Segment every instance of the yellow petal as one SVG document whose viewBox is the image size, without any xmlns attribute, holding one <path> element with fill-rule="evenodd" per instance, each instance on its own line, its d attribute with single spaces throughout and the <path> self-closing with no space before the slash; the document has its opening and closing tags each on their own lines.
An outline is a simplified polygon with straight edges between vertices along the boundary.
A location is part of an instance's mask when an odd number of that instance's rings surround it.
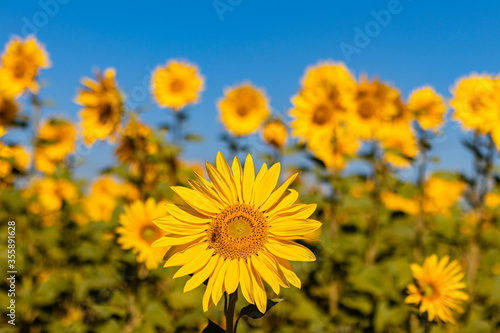
<svg viewBox="0 0 500 333">
<path fill-rule="evenodd" d="M 258 182 L 256 180 L 255 204 L 256 207 L 260 207 L 269 197 L 276 187 L 279 177 L 280 171 L 280 167 L 281 169 L 280 163 L 276 163 L 266 172 L 262 178 L 262 180 Z"/>
<path fill-rule="evenodd" d="M 208 263 L 198 272 L 193 275 L 186 283 L 184 287 L 184 292 L 187 292 L 196 288 L 211 276 L 218 262 L 220 257 L 217 255 L 213 255 L 210 259 Z"/>
<path fill-rule="evenodd" d="M 307 234 L 316 230 L 321 227 L 322 223 L 318 221 L 309 219 L 297 220 L 284 221 L 271 224 L 269 230 L 272 234 L 280 236 L 292 236 L 296 235 L 298 236 Z"/>
<path fill-rule="evenodd" d="M 200 193 L 194 190 L 190 189 L 180 186 L 172 186 L 172 190 L 178 195 L 190 206 L 194 209 L 201 213 L 205 215 L 211 216 L 220 212 L 220 209 L 211 201 L 205 197 Z"/>
<path fill-rule="evenodd" d="M 317 260 L 316 259 L 315 255 L 307 248 L 303 246 L 292 241 L 286 240 L 279 240 L 269 239 L 267 244 L 265 246 L 268 251 L 277 256 L 281 258 L 293 261 L 304 261 L 308 262 Z"/>
<path fill-rule="evenodd" d="M 242 203 L 245 201 L 243 201 L 242 184 L 243 181 L 242 176 L 242 168 L 239 160 L 237 156 L 235 156 L 232 165 L 232 170 L 235 183 L 238 196 L 239 200 L 238 201 Z"/>
<path fill-rule="evenodd" d="M 251 275 L 253 290 L 253 295 L 255 302 L 256 305 L 260 312 L 265 313 L 267 309 L 267 295 L 259 273 L 254 269 L 253 270 L 252 268 L 250 276 Z"/>
<path fill-rule="evenodd" d="M 200 238 L 205 237 L 205 233 L 201 233 L 203 234 L 197 234 L 185 236 L 178 236 L 173 234 L 167 235 L 158 239 L 153 243 L 150 245 L 153 247 L 161 247 L 168 246 L 179 245 L 190 242 L 196 239 Z"/>
<path fill-rule="evenodd" d="M 172 216 L 165 216 L 167 217 L 158 218 L 153 221 L 157 226 L 163 230 L 168 231 L 166 232 L 182 235 L 188 235 L 199 234 L 207 229 L 207 224 L 194 224 L 182 222 L 176 219 Z"/>
<path fill-rule="evenodd" d="M 194 210 L 191 206 L 186 205 L 172 204 L 166 204 L 165 207 L 168 213 L 177 219 L 181 221 L 198 224 L 205 224 L 211 222 L 211 219 L 205 215 L 201 215 L 198 211 Z"/>
<path fill-rule="evenodd" d="M 252 278 L 251 280 L 249 269 L 250 269 L 244 259 L 240 259 L 242 260 L 239 260 L 240 274 L 240 280 L 241 290 L 244 297 L 249 303 L 254 304 L 255 304 L 253 293 Z"/>
<path fill-rule="evenodd" d="M 278 202 L 288 188 L 288 187 L 296 178 L 298 174 L 294 174 L 277 189 L 274 191 L 260 208 L 261 211 L 265 211 L 270 208 Z"/>
<path fill-rule="evenodd" d="M 225 288 L 228 294 L 235 292 L 238 286 L 240 277 L 239 270 L 239 264 L 238 260 L 232 259 L 234 260 L 230 260 L 230 263 L 226 273 L 225 280 Z"/>
<path fill-rule="evenodd" d="M 174 279 L 180 277 L 196 272 L 207 264 L 211 258 L 214 251 L 213 249 L 207 249 L 198 255 L 194 257 L 188 262 L 181 267 L 174 275 L 173 277 Z"/>
<path fill-rule="evenodd" d="M 279 294 L 280 288 L 279 282 L 278 282 L 276 278 L 276 274 L 271 271 L 271 270 L 265 263 L 261 262 L 260 257 L 252 254 L 251 258 L 251 262 L 254 268 L 271 287 L 276 294 Z"/>
<path fill-rule="evenodd" d="M 228 260 L 223 261 L 225 262 L 219 262 L 218 266 L 220 266 L 219 270 L 216 270 L 212 278 L 215 278 L 213 287 L 212 292 L 212 299 L 215 305 L 217 305 L 224 292 L 224 282 L 227 269 L 228 266 L 230 261 Z"/>
<path fill-rule="evenodd" d="M 250 204 L 252 199 L 255 176 L 254 165 L 253 160 L 250 154 L 248 154 L 245 163 L 244 167 L 243 180 L 243 185 L 242 189 L 244 201 L 245 203 Z"/>
</svg>

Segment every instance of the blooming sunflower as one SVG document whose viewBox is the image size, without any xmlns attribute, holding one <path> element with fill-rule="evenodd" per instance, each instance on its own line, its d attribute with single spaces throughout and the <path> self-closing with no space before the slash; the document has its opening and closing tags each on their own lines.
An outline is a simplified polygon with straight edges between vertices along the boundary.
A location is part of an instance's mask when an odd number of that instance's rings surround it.
<svg viewBox="0 0 500 333">
<path fill-rule="evenodd" d="M 287 129 L 285 125 L 281 121 L 277 120 L 271 120 L 266 122 L 262 129 L 262 139 L 269 145 L 279 149 L 283 148 L 286 144 L 287 140 Z"/>
<path fill-rule="evenodd" d="M 453 98 L 450 103 L 455 111 L 453 115 L 454 119 L 461 123 L 462 127 L 467 130 L 473 130 L 484 134 L 488 133 L 496 126 L 498 126 L 498 98 L 499 84 L 497 80 L 487 75 L 479 75 L 474 73 L 468 77 L 461 78 L 456 84 L 452 91 Z"/>
<path fill-rule="evenodd" d="M 135 162 L 139 160 L 144 161 L 147 155 L 157 154 L 159 148 L 157 144 L 152 141 L 153 134 L 153 130 L 147 126 L 137 121 L 136 117 L 133 117 L 128 123 L 125 129 L 122 131 L 118 140 L 118 145 L 116 149 L 116 154 L 120 162 L 126 163 Z"/>
<path fill-rule="evenodd" d="M 150 270 L 155 269 L 161 261 L 169 247 L 157 248 L 152 248 L 151 245 L 154 240 L 167 234 L 155 225 L 152 221 L 157 218 L 165 215 L 165 211 L 162 206 L 166 203 L 157 203 L 153 198 L 149 198 L 144 202 L 140 200 L 136 201 L 129 205 L 125 205 L 124 209 L 124 213 L 120 214 L 119 218 L 120 226 L 115 230 L 119 235 L 118 242 L 124 250 L 132 249 L 134 253 L 137 253 L 137 262 L 145 264 L 146 268 Z"/>
<path fill-rule="evenodd" d="M 0 92 L 0 126 L 7 126 L 13 123 L 16 118 L 17 113 L 19 110 L 19 105 L 10 97 L 5 94 Z"/>
<path fill-rule="evenodd" d="M 122 103 L 122 99 L 117 87 L 115 79 L 115 70 L 111 68 L 107 68 L 102 76 L 98 71 L 96 74 L 97 82 L 88 78 L 83 78 L 82 83 L 86 88 L 81 90 L 75 100 L 76 103 L 84 107 L 81 111 L 80 116 L 82 120 L 83 134 L 84 142 L 89 145 L 93 144 L 97 140 L 104 139 L 110 136 L 114 138 L 113 134 L 117 131 L 120 123 L 123 111 Z"/>
<path fill-rule="evenodd" d="M 164 66 L 158 66 L 152 76 L 151 83 L 153 95 L 160 106 L 171 108 L 175 111 L 179 111 L 189 104 L 198 102 L 200 92 L 204 89 L 204 78 L 199 73 L 197 66 L 189 63 L 177 61 L 170 61 Z"/>
<path fill-rule="evenodd" d="M 366 77 L 363 77 L 357 91 L 355 99 L 356 105 L 354 112 L 350 112 L 346 118 L 346 122 L 349 131 L 361 139 L 367 140 L 379 138 L 385 128 L 384 125 L 400 112 L 399 93 L 397 90 L 376 80 L 369 82 Z"/>
<path fill-rule="evenodd" d="M 408 104 L 408 108 L 414 115 L 421 128 L 425 130 L 437 130 L 444 121 L 444 116 L 446 111 L 446 107 L 443 100 L 443 97 L 436 93 L 432 87 L 428 86 L 424 86 L 413 91 L 410 96 Z"/>
<path fill-rule="evenodd" d="M 309 218 L 316 208 L 315 204 L 297 204 L 298 192 L 287 189 L 297 175 L 291 177 L 276 189 L 280 171 L 280 163 L 274 164 L 270 169 L 264 164 L 255 178 L 253 159 L 248 154 L 243 170 L 237 157 L 235 157 L 231 169 L 223 156 L 219 151 L 215 166 L 207 162 L 207 170 L 210 182 L 195 173 L 199 181 L 188 180 L 193 189 L 176 186 L 171 189 L 188 204 L 186 205 L 166 204 L 168 215 L 154 222 L 169 234 L 155 241 L 152 246 L 172 246 L 168 253 L 165 267 L 182 266 L 173 278 L 194 274 L 184 287 L 185 292 L 194 289 L 209 278 L 203 299 L 203 308 L 206 312 L 213 304 L 217 305 L 223 293 L 234 293 L 239 285 L 246 300 L 255 305 L 265 314 L 267 299 L 266 293 L 262 279 L 268 283 L 277 295 L 281 287 L 287 287 L 291 284 L 300 288 L 301 284 L 289 261 L 315 261 L 315 256 L 310 250 L 294 241 L 319 228 L 321 223 Z"/>
<path fill-rule="evenodd" d="M 308 68 L 303 79 L 303 87 L 299 94 L 293 97 L 291 101 L 293 106 L 289 113 L 294 119 L 291 124 L 294 136 L 298 136 L 302 142 L 313 138 L 318 135 L 323 136 L 331 132 L 341 121 L 345 113 L 352 111 L 355 106 L 354 99 L 356 91 L 356 83 L 344 65 L 340 63 L 327 62 L 313 67 Z"/>
<path fill-rule="evenodd" d="M 405 298 L 405 303 L 418 305 L 420 313 L 426 312 L 429 321 L 446 322 L 456 323 L 452 310 L 462 313 L 463 311 L 461 304 L 469 298 L 467 294 L 460 290 L 466 287 L 465 283 L 459 281 L 465 276 L 458 261 L 456 260 L 450 262 L 448 255 L 438 261 L 438 256 L 434 254 L 426 258 L 422 266 L 414 263 L 410 267 L 417 283 L 407 286 L 409 295 Z"/>
<path fill-rule="evenodd" d="M 50 67 L 49 57 L 44 49 L 33 36 L 29 36 L 23 41 L 18 36 L 14 36 L 6 46 L 2 59 L 0 70 L 0 90 L 10 96 L 18 96 L 28 89 L 33 93 L 39 92 L 39 86 L 36 77 L 39 73 L 40 68 L 46 68 Z"/>
<path fill-rule="evenodd" d="M 398 211 L 406 213 L 406 214 L 416 216 L 419 211 L 419 205 L 418 201 L 414 198 L 410 198 L 404 197 L 398 194 L 388 191 L 381 191 L 380 195 L 382 202 L 387 208 L 393 211 Z"/>
<path fill-rule="evenodd" d="M 257 130 L 270 113 L 268 100 L 264 92 L 254 87 L 249 82 L 242 85 L 225 90 L 225 96 L 219 100 L 218 107 L 221 120 L 229 132 L 237 136 L 242 136 L 250 134 Z"/>
<path fill-rule="evenodd" d="M 72 123 L 65 120 L 53 118 L 46 121 L 41 127 L 38 136 L 35 152 L 35 167 L 39 170 L 45 173 L 52 173 L 56 168 L 57 164 L 62 162 L 66 156 L 74 150 L 76 135 L 76 130 Z"/>
</svg>

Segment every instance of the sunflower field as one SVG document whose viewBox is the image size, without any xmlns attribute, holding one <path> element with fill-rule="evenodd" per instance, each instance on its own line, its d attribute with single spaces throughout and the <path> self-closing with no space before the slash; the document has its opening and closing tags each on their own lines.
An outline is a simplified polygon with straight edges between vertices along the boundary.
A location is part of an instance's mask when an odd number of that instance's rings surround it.
<svg viewBox="0 0 500 333">
<path fill-rule="evenodd" d="M 81 107 L 77 124 L 61 116 L 43 116 L 49 107 L 40 78 L 53 65 L 47 48 L 35 36 L 13 37 L 5 45 L 0 64 L 0 263 L 2 275 L 0 332 L 166 332 L 434 332 L 500 332 L 500 173 L 495 163 L 500 146 L 500 79 L 497 74 L 466 74 L 450 84 L 452 97 L 446 99 L 430 85 L 415 88 L 407 98 L 394 86 L 370 75 L 355 76 L 344 63 L 332 60 L 311 64 L 297 80 L 300 87 L 291 97 L 291 107 L 284 115 L 273 110 L 264 88 L 245 80 L 220 92 L 217 120 L 226 128 L 210 161 L 183 159 L 185 149 L 203 138 L 185 128 L 190 120 L 189 106 L 199 103 L 207 82 L 202 69 L 186 60 L 169 59 L 155 68 L 149 84 L 150 95 L 168 122 L 150 125 L 141 119 L 140 107 L 128 108 L 115 68 L 96 69 L 92 78 L 82 77 L 80 86 L 76 81 L 74 103 Z M 467 174 L 440 169 L 432 146 L 444 136 L 443 127 L 447 120 L 461 125 L 463 146 L 469 151 L 474 173 Z M 113 147 L 115 161 L 93 179 L 77 177 L 74 170 L 84 162 L 90 148 L 101 141 Z M 25 131 L 30 140 L 15 140 L 14 131 Z M 267 146 L 263 149 L 251 149 L 255 140 Z M 416 170 L 414 177 L 401 176 L 409 169 Z"/>
</svg>

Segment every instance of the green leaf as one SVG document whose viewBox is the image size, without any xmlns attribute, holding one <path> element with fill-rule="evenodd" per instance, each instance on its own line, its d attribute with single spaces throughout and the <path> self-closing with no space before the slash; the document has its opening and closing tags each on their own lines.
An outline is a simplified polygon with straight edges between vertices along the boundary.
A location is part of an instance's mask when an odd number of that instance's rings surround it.
<svg viewBox="0 0 500 333">
<path fill-rule="evenodd" d="M 240 317 L 245 316 L 247 316 L 253 319 L 257 319 L 262 317 L 266 314 L 259 311 L 256 305 L 252 304 L 249 305 L 241 309 L 240 313 Z M 266 313 L 275 305 L 284 300 L 282 299 L 273 299 L 275 300 L 268 299 L 267 302 L 267 308 Z"/>
<path fill-rule="evenodd" d="M 216 324 L 209 319 L 208 318 L 209 323 L 208 324 L 202 332 L 203 333 L 221 333 L 226 332 L 226 331 Z"/>
</svg>

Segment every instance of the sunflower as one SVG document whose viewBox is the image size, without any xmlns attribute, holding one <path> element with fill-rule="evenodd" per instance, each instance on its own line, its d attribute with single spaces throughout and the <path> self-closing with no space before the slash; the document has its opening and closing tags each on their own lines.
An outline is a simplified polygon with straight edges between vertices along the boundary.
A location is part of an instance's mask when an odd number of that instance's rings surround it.
<svg viewBox="0 0 500 333">
<path fill-rule="evenodd" d="M 254 87 L 249 82 L 244 84 L 225 90 L 225 96 L 219 100 L 218 107 L 221 120 L 229 132 L 237 136 L 242 136 L 250 134 L 256 131 L 268 116 L 270 112 L 268 99 L 264 92 Z"/>
<path fill-rule="evenodd" d="M 454 180 L 449 180 L 435 176 L 431 176 L 424 185 L 424 191 L 423 208 L 426 213 L 432 214 L 449 215 L 450 208 L 456 203 L 467 186 L 465 182 Z"/>
<path fill-rule="evenodd" d="M 336 170 L 341 170 L 345 167 L 347 159 L 355 155 L 360 146 L 360 142 L 346 131 L 344 127 L 339 127 L 332 131 L 332 135 L 326 135 L 323 137 L 317 136 L 307 144 L 308 149 L 312 151 L 315 157 L 322 161 L 327 167 Z"/>
<path fill-rule="evenodd" d="M 499 85 L 498 81 L 488 75 L 483 75 L 473 74 L 468 77 L 461 78 L 456 84 L 452 91 L 453 98 L 450 103 L 455 110 L 453 117 L 456 121 L 460 122 L 463 128 L 467 130 L 474 130 L 483 134 L 489 133 L 495 126 L 498 126 L 497 116 L 498 110 L 498 99 Z"/>
<path fill-rule="evenodd" d="M 97 82 L 88 78 L 83 78 L 82 83 L 86 88 L 81 90 L 75 100 L 76 103 L 84 107 L 81 111 L 80 116 L 82 120 L 83 134 L 84 142 L 89 145 L 93 144 L 96 140 L 105 139 L 110 136 L 112 140 L 119 126 L 123 112 L 122 99 L 117 87 L 115 79 L 115 70 L 111 68 L 107 68 L 102 76 L 98 71 L 96 74 Z"/>
<path fill-rule="evenodd" d="M 149 198 L 145 202 L 138 200 L 129 205 L 125 205 L 124 209 L 124 213 L 120 214 L 119 218 L 120 226 L 115 230 L 119 235 L 118 242 L 124 250 L 132 249 L 134 253 L 137 253 L 137 262 L 145 264 L 147 269 L 151 270 L 156 268 L 162 259 L 169 247 L 159 248 L 152 248 L 151 245 L 154 240 L 167 234 L 155 225 L 152 220 L 165 215 L 165 211 L 162 207 L 164 203 L 157 203 L 153 198 Z"/>
<path fill-rule="evenodd" d="M 268 144 L 278 149 L 282 148 L 286 145 L 287 139 L 287 128 L 281 121 L 277 120 L 271 120 L 266 122 L 262 129 L 262 139 Z"/>
<path fill-rule="evenodd" d="M 73 151 L 75 146 L 76 130 L 73 124 L 65 120 L 53 118 L 47 121 L 42 125 L 39 132 L 35 150 L 35 167 L 39 170 L 45 173 L 52 173 L 56 168 L 57 164 L 61 163 L 67 155 Z"/>
<path fill-rule="evenodd" d="M 64 202 L 73 203 L 78 199 L 78 188 L 73 183 L 68 180 L 64 179 L 43 178 L 41 179 L 36 179 L 33 183 L 32 187 L 35 195 L 46 212 L 55 212 L 60 210 Z"/>
<path fill-rule="evenodd" d="M 400 127 L 398 131 L 388 132 L 381 138 L 381 144 L 384 149 L 384 159 L 393 166 L 399 168 L 406 168 L 410 167 L 410 163 L 416 156 L 418 152 L 418 146 L 417 139 L 408 124 L 408 127 Z"/>
<path fill-rule="evenodd" d="M 125 129 L 122 131 L 118 140 L 118 145 L 116 149 L 116 154 L 120 162 L 125 163 L 144 161 L 146 156 L 156 154 L 159 148 L 157 144 L 152 140 L 153 136 L 153 130 L 147 126 L 141 123 L 134 116 L 128 123 Z"/>
<path fill-rule="evenodd" d="M 14 36 L 6 46 L 2 59 L 0 70 L 0 91 L 10 96 L 17 96 L 21 94 L 27 89 L 36 94 L 39 90 L 39 86 L 36 78 L 39 73 L 40 68 L 46 68 L 50 67 L 50 62 L 47 54 L 43 47 L 38 42 L 35 37 L 29 36 L 23 41 L 18 36 Z"/>
<path fill-rule="evenodd" d="M 421 128 L 425 130 L 436 130 L 443 124 L 446 107 L 443 100 L 443 97 L 436 93 L 432 87 L 428 86 L 424 86 L 413 91 L 410 96 L 408 104 L 408 108 L 414 115 Z"/>
<path fill-rule="evenodd" d="M 10 146 L 4 144 L 0 141 L 0 178 L 5 178 L 12 174 L 13 170 L 20 172 L 25 172 L 30 162 L 30 156 L 24 147 L 17 145 Z"/>
<path fill-rule="evenodd" d="M 83 208 L 92 221 L 100 221 L 109 222 L 118 203 L 118 199 L 123 195 L 123 189 L 121 185 L 108 176 L 102 176 L 93 183 L 90 195 L 83 200 Z"/>
<path fill-rule="evenodd" d="M 400 109 L 401 105 L 399 101 L 399 92 L 393 88 L 376 80 L 369 82 L 366 77 L 363 77 L 358 87 L 355 98 L 356 106 L 354 111 L 348 114 L 346 118 L 346 122 L 349 131 L 361 139 L 367 140 L 374 139 L 378 139 L 383 132 L 383 126 L 394 117 L 401 113 Z"/>
<path fill-rule="evenodd" d="M 204 89 L 204 78 L 199 73 L 197 66 L 186 62 L 178 61 L 170 61 L 164 66 L 158 66 L 152 76 L 151 83 L 153 95 L 160 106 L 170 108 L 176 111 L 183 109 L 186 105 L 198 102 L 200 92 Z"/>
<path fill-rule="evenodd" d="M 13 123 L 19 110 L 19 105 L 12 98 L 1 92 L 0 93 L 0 126 L 7 126 Z"/>
<path fill-rule="evenodd" d="M 294 107 L 288 112 L 294 119 L 291 124 L 294 136 L 298 136 L 302 142 L 312 139 L 316 136 L 323 136 L 331 132 L 341 121 L 346 113 L 351 112 L 355 106 L 354 99 L 356 91 L 356 83 L 344 65 L 340 63 L 326 62 L 310 68 L 307 70 L 302 83 L 303 87 L 298 95 L 294 96 L 291 101 Z"/>
<path fill-rule="evenodd" d="M 445 322 L 456 323 L 452 310 L 462 313 L 463 311 L 461 304 L 469 299 L 468 295 L 464 292 L 460 290 L 466 287 L 465 283 L 459 281 L 465 276 L 458 261 L 456 260 L 450 262 L 448 255 L 438 261 L 438 256 L 434 254 L 426 258 L 422 266 L 415 263 L 410 266 L 416 282 L 415 284 L 411 284 L 407 287 L 409 295 L 405 298 L 405 303 L 418 305 L 420 313 L 426 312 L 429 321 Z"/>
<path fill-rule="evenodd" d="M 255 178 L 253 158 L 248 154 L 243 170 L 237 157 L 235 157 L 231 169 L 219 151 L 215 166 L 207 162 L 207 170 L 211 183 L 195 173 L 199 181 L 188 180 L 193 189 L 176 186 L 171 188 L 187 205 L 166 204 L 168 216 L 154 220 L 156 224 L 169 234 L 155 241 L 152 246 L 173 246 L 166 255 L 167 261 L 164 267 L 181 266 L 173 278 L 194 274 L 184 287 L 185 292 L 194 289 L 208 279 L 208 283 L 203 299 L 203 308 L 206 312 L 213 304 L 217 305 L 223 293 L 233 294 L 240 284 L 243 295 L 248 302 L 255 304 L 263 314 L 266 310 L 267 297 L 262 278 L 268 283 L 277 295 L 281 287 L 287 287 L 291 284 L 300 288 L 301 284 L 289 261 L 315 261 L 315 256 L 310 250 L 294 241 L 319 228 L 321 223 L 309 218 L 316 208 L 315 204 L 297 204 L 298 192 L 287 189 L 297 175 L 291 177 L 276 189 L 280 171 L 280 163 L 274 164 L 270 169 L 264 164 Z"/>
<path fill-rule="evenodd" d="M 410 198 L 404 197 L 398 194 L 388 191 L 382 191 L 380 194 L 381 200 L 385 207 L 393 211 L 398 211 L 406 213 L 406 214 L 415 216 L 418 215 L 419 209 L 419 205 L 418 201 L 414 198 Z"/>
</svg>

